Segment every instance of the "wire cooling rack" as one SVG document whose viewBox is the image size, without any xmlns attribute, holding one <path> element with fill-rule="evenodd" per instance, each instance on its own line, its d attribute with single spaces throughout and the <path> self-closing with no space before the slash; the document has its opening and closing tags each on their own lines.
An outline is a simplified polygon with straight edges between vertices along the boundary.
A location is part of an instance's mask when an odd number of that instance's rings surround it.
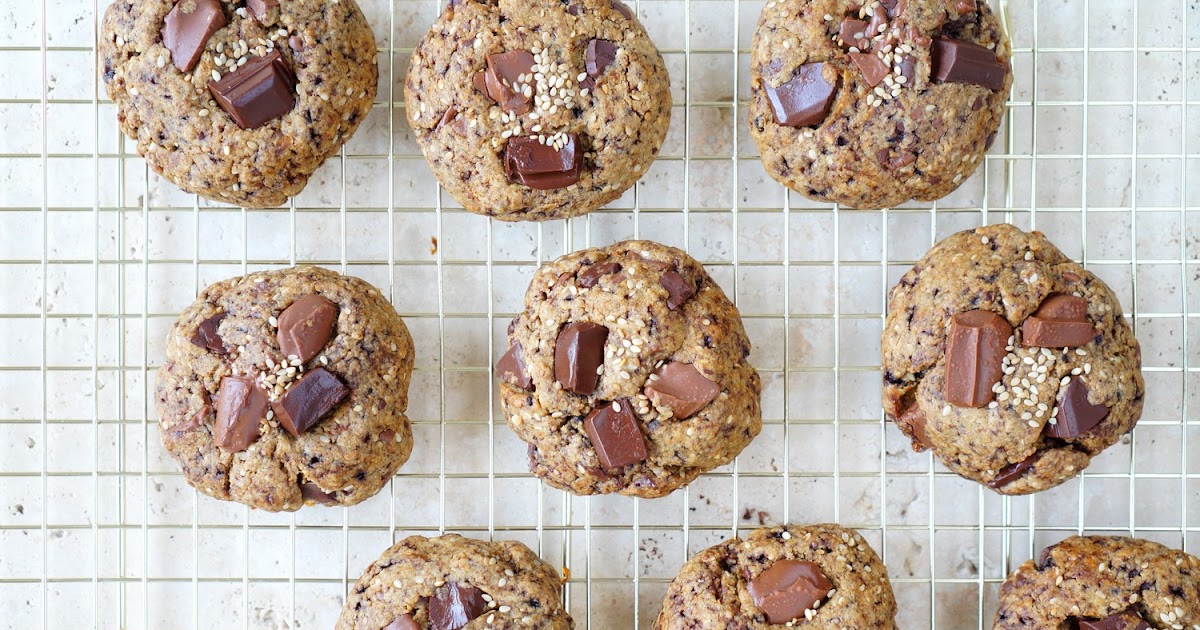
<svg viewBox="0 0 1200 630">
<path fill-rule="evenodd" d="M 351 141 L 287 208 L 260 212 L 214 205 L 184 194 L 152 174 L 116 128 L 114 109 L 96 78 L 94 42 L 105 1 L 0 2 L 0 546 L 0 628 L 329 628 L 356 576 L 391 542 L 412 533 L 454 532 L 524 541 L 554 565 L 570 569 L 565 594 L 578 628 L 650 628 L 669 581 L 687 556 L 760 523 L 839 521 L 862 531 L 884 558 L 896 587 L 902 628 L 989 628 L 1000 580 L 1042 547 L 1076 532 L 1134 534 L 1195 552 L 1200 545 L 1200 384 L 1197 380 L 1200 293 L 1200 17 L 1196 1 L 1013 0 L 1000 8 L 1014 41 L 1015 85 L 1000 139 L 978 173 L 947 199 L 877 212 L 847 211 L 788 195 L 764 175 L 745 129 L 749 42 L 761 0 L 639 0 L 637 10 L 670 66 L 676 105 L 664 153 L 636 189 L 605 210 L 572 221 L 509 225 L 466 214 L 437 189 L 406 126 L 401 93 L 409 52 L 439 11 L 434 0 L 364 0 L 379 42 L 382 85 L 373 113 Z M 1080 478 L 1033 497 L 1004 499 L 948 473 L 881 420 L 878 344 L 887 289 L 934 241 L 956 230 L 998 220 L 1041 229 L 1115 288 L 1143 346 L 1148 392 L 1145 414 L 1135 433 L 1104 453 Z M 574 498 L 543 486 L 525 472 L 525 450 L 503 425 L 489 368 L 535 266 L 571 250 L 631 237 L 652 238 L 687 249 L 704 263 L 742 309 L 765 385 L 763 434 L 736 461 L 664 499 Z M 189 488 L 160 446 L 149 391 L 173 317 L 207 284 L 226 276 L 309 261 L 366 278 L 387 291 L 411 327 L 419 351 L 411 394 L 417 444 L 414 457 L 383 492 L 357 507 L 271 515 L 201 497 Z"/>
</svg>

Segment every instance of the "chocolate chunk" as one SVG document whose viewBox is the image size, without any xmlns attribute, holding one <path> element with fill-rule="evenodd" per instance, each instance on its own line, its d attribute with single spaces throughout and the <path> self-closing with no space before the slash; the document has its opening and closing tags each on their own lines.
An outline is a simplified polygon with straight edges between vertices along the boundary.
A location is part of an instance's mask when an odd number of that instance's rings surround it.
<svg viewBox="0 0 1200 630">
<path fill-rule="evenodd" d="M 995 489 L 999 489 L 1024 475 L 1025 472 L 1032 468 L 1037 457 L 1037 451 L 1023 461 L 1007 465 L 1001 469 L 993 479 L 987 482 L 988 486 Z"/>
<path fill-rule="evenodd" d="M 907 428 L 913 439 L 913 448 L 919 453 L 932 448 L 932 445 L 926 433 L 927 419 L 916 402 L 913 402 L 897 419 L 897 423 Z"/>
<path fill-rule="evenodd" d="M 888 22 L 888 17 L 886 12 L 876 11 L 872 15 L 870 20 L 867 24 L 865 38 L 872 39 L 880 34 L 885 29 Z"/>
<path fill-rule="evenodd" d="M 588 75 L 594 79 L 600 76 L 615 59 L 617 54 L 617 47 L 614 42 L 601 39 L 591 39 L 586 47 L 585 68 Z"/>
<path fill-rule="evenodd" d="M 334 375 L 323 368 L 317 368 L 309 372 L 286 391 L 281 398 L 272 404 L 276 419 L 293 436 L 298 437 L 317 423 L 349 394 L 350 390 Z"/>
<path fill-rule="evenodd" d="M 381 630 L 423 630 L 416 622 L 411 615 L 406 613 L 397 617 L 389 624 Z"/>
<path fill-rule="evenodd" d="M 225 451 L 239 452 L 244 450 L 259 437 L 260 422 L 265 418 L 268 401 L 267 395 L 255 382 L 253 378 L 246 376 L 227 376 L 222 378 L 217 401 L 217 415 L 214 431 L 214 442 Z"/>
<path fill-rule="evenodd" d="M 973 84 L 996 90 L 1003 87 L 1008 70 L 1007 65 L 998 59 L 995 53 L 987 48 L 970 42 L 939 37 L 933 42 L 932 53 L 933 77 L 935 81 L 940 83 L 949 82 Z"/>
<path fill-rule="evenodd" d="M 590 288 L 596 285 L 601 277 L 620 272 L 622 268 L 621 263 L 612 262 L 593 264 L 583 272 L 578 275 L 577 282 L 580 287 L 585 288 Z"/>
<path fill-rule="evenodd" d="M 251 14 L 258 23 L 263 24 L 267 23 L 268 13 L 270 10 L 279 6 L 278 0 L 246 0 L 246 6 Z"/>
<path fill-rule="evenodd" d="M 897 63 L 900 75 L 906 77 L 905 85 L 912 85 L 915 78 L 915 58 L 911 55 L 904 55 Z M 913 108 L 920 111 L 914 118 L 919 119 L 924 113 L 923 108 Z"/>
<path fill-rule="evenodd" d="M 904 11 L 907 5 L 907 0 L 881 0 L 881 4 L 885 9 L 889 17 L 894 17 Z"/>
<path fill-rule="evenodd" d="M 944 398 L 949 404 L 966 407 L 982 407 L 992 400 L 994 393 L 991 387 L 1002 378 L 1003 362 L 1012 328 L 1004 318 L 990 311 L 980 310 L 971 310 L 952 316 L 946 351 Z"/>
<path fill-rule="evenodd" d="M 797 68 L 792 78 L 777 87 L 766 86 L 766 93 L 779 124 L 794 127 L 804 127 L 818 125 L 826 118 L 835 96 L 835 85 L 828 82 L 822 75 L 823 63 L 808 63 Z"/>
<path fill-rule="evenodd" d="M 559 334 L 556 342 L 554 362 L 556 380 L 568 391 L 582 395 L 589 395 L 596 389 L 600 376 L 597 371 L 603 363 L 604 355 L 604 348 L 609 331 L 603 325 L 587 322 L 574 322 L 566 325 Z"/>
<path fill-rule="evenodd" d="M 535 63 L 534 55 L 524 49 L 488 55 L 486 59 L 487 67 L 482 74 L 482 88 L 479 74 L 474 80 L 475 87 L 485 93 L 505 111 L 519 115 L 531 112 L 532 91 L 534 82 L 532 70 Z M 530 87 L 529 97 L 525 93 L 525 87 Z"/>
<path fill-rule="evenodd" d="M 218 81 L 209 81 L 208 87 L 214 99 L 234 120 L 243 129 L 256 128 L 271 120 L 282 116 L 292 110 L 295 104 L 294 88 L 297 81 L 277 50 L 273 50 L 264 57 L 255 57 L 233 72 L 225 75 Z"/>
<path fill-rule="evenodd" d="M 449 582 L 436 590 L 433 597 L 428 600 L 429 619 L 432 630 L 458 630 L 487 610 L 487 603 L 484 599 L 482 591 L 467 584 Z"/>
<path fill-rule="evenodd" d="M 282 312 L 278 318 L 278 328 L 277 337 L 281 351 L 287 358 L 298 357 L 302 363 L 307 363 L 312 357 L 316 356 L 329 340 L 338 312 L 337 306 L 329 300 L 319 295 L 311 294 L 298 299 Z"/>
<path fill-rule="evenodd" d="M 872 88 L 881 82 L 885 76 L 889 75 L 889 67 L 876 55 L 872 53 L 861 53 L 851 52 L 849 55 L 852 61 L 862 74 L 865 82 Z"/>
<path fill-rule="evenodd" d="M 500 379 L 523 390 L 530 390 L 532 386 L 532 379 L 528 373 L 523 357 L 521 346 L 519 342 L 514 342 L 495 365 L 495 371 Z"/>
<path fill-rule="evenodd" d="M 1055 424 L 1047 424 L 1045 431 L 1048 436 L 1065 439 L 1077 437 L 1085 434 L 1094 428 L 1108 416 L 1109 408 L 1103 405 L 1094 405 L 1089 402 L 1087 385 L 1078 377 L 1073 377 L 1067 384 L 1058 403 L 1059 412 Z"/>
<path fill-rule="evenodd" d="M 170 51 L 173 64 L 181 71 L 189 72 L 196 66 L 209 38 L 212 34 L 226 25 L 226 19 L 217 0 L 179 0 L 167 15 L 160 33 L 164 47 Z"/>
<path fill-rule="evenodd" d="M 633 9 L 620 0 L 610 0 L 610 5 L 627 19 L 634 19 L 634 13 Z"/>
<path fill-rule="evenodd" d="M 606 468 L 617 468 L 644 461 L 648 456 L 644 437 L 641 432 L 637 418 L 633 415 L 632 406 L 628 400 L 602 403 L 585 418 L 585 430 L 593 446 L 602 465 Z"/>
<path fill-rule="evenodd" d="M 545 190 L 563 188 L 578 182 L 582 155 L 577 146 L 577 138 L 575 134 L 566 134 L 566 142 L 560 150 L 549 144 L 543 144 L 535 137 L 515 137 L 510 139 L 505 149 L 505 168 L 509 180 L 539 190 Z"/>
<path fill-rule="evenodd" d="M 779 560 L 748 584 L 748 589 L 755 603 L 766 615 L 770 624 L 785 624 L 804 616 L 806 610 L 815 610 L 818 604 L 826 597 L 833 586 L 823 573 L 818 565 L 812 562 L 791 560 Z"/>
<path fill-rule="evenodd" d="M 1087 318 L 1087 302 L 1084 298 L 1065 294 L 1052 294 L 1044 300 L 1037 310 L 1022 323 L 1021 330 L 1021 345 L 1028 347 L 1043 347 L 1058 348 L 1082 346 L 1092 342 L 1096 331 Z"/>
<path fill-rule="evenodd" d="M 220 313 L 202 321 L 190 341 L 196 346 L 210 350 L 220 355 L 225 355 L 229 352 L 219 334 L 219 326 L 221 321 L 226 317 L 226 313 Z"/>
<path fill-rule="evenodd" d="M 1131 612 L 1124 612 L 1101 619 L 1086 619 L 1080 618 L 1076 619 L 1078 630 L 1153 630 L 1150 625 L 1135 613 Z"/>
<path fill-rule="evenodd" d="M 326 505 L 333 505 L 337 503 L 336 499 L 330 494 L 325 492 L 316 484 L 309 482 L 304 482 L 300 487 L 303 500 L 308 501 L 312 501 Z"/>
<path fill-rule="evenodd" d="M 306 47 L 302 39 L 297 35 L 291 35 L 287 41 L 289 46 L 294 52 L 299 53 L 303 51 Z"/>
<path fill-rule="evenodd" d="M 472 77 L 473 85 L 477 90 L 490 98 L 485 77 L 487 71 L 479 71 Z"/>
<path fill-rule="evenodd" d="M 859 46 L 860 40 L 869 39 L 866 34 L 867 25 L 866 21 L 850 18 L 846 18 L 842 22 L 839 28 L 839 36 L 847 47 L 854 46 Z"/>
<path fill-rule="evenodd" d="M 660 285 L 668 291 L 667 307 L 673 311 L 678 309 L 681 305 L 694 295 L 695 290 L 691 283 L 681 276 L 677 271 L 671 270 L 662 274 L 659 281 Z"/>
<path fill-rule="evenodd" d="M 451 104 L 445 111 L 434 129 L 438 130 L 455 120 L 459 113 L 458 108 Z"/>
<path fill-rule="evenodd" d="M 976 0 L 954 0 L 953 5 L 952 5 L 957 15 L 962 16 L 968 14 L 977 12 Z"/>
<path fill-rule="evenodd" d="M 645 389 L 646 396 L 651 399 L 658 398 L 659 402 L 670 408 L 675 418 L 682 419 L 690 417 L 709 404 L 721 391 L 720 385 L 706 378 L 691 364 L 671 361 L 654 372 Z"/>
</svg>

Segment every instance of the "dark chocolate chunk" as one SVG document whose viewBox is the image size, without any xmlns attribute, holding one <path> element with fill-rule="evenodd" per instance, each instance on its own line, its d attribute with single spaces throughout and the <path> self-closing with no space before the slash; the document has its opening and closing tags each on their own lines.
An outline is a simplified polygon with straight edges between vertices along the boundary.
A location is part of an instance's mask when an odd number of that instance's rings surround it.
<svg viewBox="0 0 1200 630">
<path fill-rule="evenodd" d="M 777 122 L 782 125 L 796 127 L 805 127 L 818 125 L 826 118 L 835 96 L 835 85 L 828 82 L 822 75 L 823 63 L 810 63 L 798 67 L 790 80 L 774 88 L 766 83 L 766 93 L 774 111 Z"/>
<path fill-rule="evenodd" d="M 919 453 L 932 448 L 932 445 L 926 433 L 927 419 L 917 403 L 913 402 L 901 415 L 897 420 L 897 423 L 908 428 L 913 440 L 913 448 Z"/>
<path fill-rule="evenodd" d="M 846 18 L 842 22 L 839 28 L 839 35 L 846 47 L 859 46 L 860 40 L 869 39 L 866 33 L 867 25 L 866 21 L 850 18 Z"/>
<path fill-rule="evenodd" d="M 597 372 L 604 360 L 604 348 L 609 331 L 604 325 L 587 322 L 574 322 L 566 325 L 559 334 L 556 342 L 554 362 L 556 380 L 568 391 L 582 395 L 590 395 L 597 386 L 600 376 Z"/>
<path fill-rule="evenodd" d="M 434 129 L 439 130 L 456 119 L 460 111 L 454 105 L 450 105 L 445 111 Z"/>
<path fill-rule="evenodd" d="M 268 401 L 266 393 L 257 384 L 253 378 L 246 376 L 227 376 L 222 378 L 217 401 L 217 415 L 214 431 L 214 442 L 225 451 L 239 452 L 244 450 L 259 437 L 260 422 L 265 418 Z"/>
<path fill-rule="evenodd" d="M 1033 467 L 1037 457 L 1037 451 L 1023 461 L 1007 465 L 1001 469 L 993 479 L 987 482 L 988 486 L 995 489 L 999 489 L 1024 475 L 1024 473 Z"/>
<path fill-rule="evenodd" d="M 160 33 L 164 47 L 170 51 L 173 64 L 182 72 L 190 72 L 197 64 L 209 38 L 212 34 L 226 25 L 226 19 L 217 0 L 179 0 L 167 15 Z"/>
<path fill-rule="evenodd" d="M 627 19 L 634 19 L 634 12 L 632 8 L 620 0 L 610 0 L 610 5 Z"/>
<path fill-rule="evenodd" d="M 996 90 L 1003 88 L 1008 69 L 1007 65 L 999 59 L 993 51 L 983 46 L 965 41 L 939 37 L 933 41 L 932 53 L 933 77 L 935 81 L 940 83 L 949 82 L 973 84 Z"/>
<path fill-rule="evenodd" d="M 1065 294 L 1052 294 L 1044 300 L 1035 312 L 1021 324 L 1021 345 L 1028 347 L 1046 347 L 1057 348 L 1082 346 L 1090 343 L 1095 335 L 1095 330 L 1087 317 L 1087 302 L 1084 298 Z"/>
<path fill-rule="evenodd" d="M 306 501 L 310 500 L 325 505 L 333 505 L 337 503 L 336 499 L 332 495 L 321 490 L 317 484 L 309 482 L 301 483 L 301 490 L 302 498 Z"/>
<path fill-rule="evenodd" d="M 972 310 L 954 315 L 951 320 L 946 350 L 944 399 L 951 404 L 964 407 L 982 407 L 994 398 L 993 387 L 1003 376 L 1003 360 L 1007 353 L 1008 340 L 1012 334 L 1012 328 L 1004 318 L 994 312 L 983 310 Z"/>
<path fill-rule="evenodd" d="M 721 391 L 720 385 L 703 376 L 692 364 L 672 361 L 662 366 L 653 373 L 645 388 L 645 395 L 652 400 L 657 398 L 659 402 L 670 408 L 675 418 L 684 419 L 693 415 L 709 404 Z"/>
<path fill-rule="evenodd" d="M 772 624 L 783 624 L 804 617 L 806 610 L 814 610 L 833 588 L 832 584 L 823 573 L 818 565 L 812 562 L 791 560 L 778 560 L 748 584 L 748 589 L 755 603 L 766 615 L 768 621 Z"/>
<path fill-rule="evenodd" d="M 271 120 L 282 116 L 292 110 L 295 104 L 294 88 L 297 81 L 277 50 L 273 50 L 264 57 L 256 57 L 218 81 L 209 81 L 208 88 L 215 100 L 242 129 L 256 128 Z"/>
<path fill-rule="evenodd" d="M 617 468 L 644 461 L 647 457 L 646 445 L 637 420 L 633 413 L 631 404 L 626 400 L 605 403 L 593 410 L 585 419 L 585 430 L 593 446 L 602 465 L 606 468 Z"/>
<path fill-rule="evenodd" d="M 532 93 L 534 82 L 532 70 L 535 60 L 533 54 L 524 50 L 516 50 L 488 55 L 486 59 L 487 69 L 473 79 L 475 87 L 485 93 L 505 111 L 516 114 L 524 114 L 531 111 Z M 529 95 L 526 96 L 525 87 L 529 87 Z"/>
<path fill-rule="evenodd" d="M 678 309 L 681 305 L 694 295 L 695 290 L 691 283 L 684 278 L 676 271 L 672 270 L 664 273 L 660 278 L 660 285 L 668 291 L 667 307 L 673 311 Z"/>
<path fill-rule="evenodd" d="M 397 617 L 389 624 L 381 630 L 423 630 L 417 623 L 410 614 L 406 613 Z"/>
<path fill-rule="evenodd" d="M 1152 630 L 1152 626 L 1135 613 L 1127 611 L 1109 616 L 1103 619 L 1088 619 L 1080 618 L 1076 619 L 1078 630 Z"/>
<path fill-rule="evenodd" d="M 896 64 L 899 69 L 899 75 L 905 77 L 905 85 L 911 85 L 915 79 L 915 70 L 916 66 L 915 59 L 912 55 L 904 55 Z M 920 113 L 915 116 L 917 119 L 924 114 L 923 108 L 920 108 Z"/>
<path fill-rule="evenodd" d="M 863 76 L 864 81 L 872 88 L 881 82 L 885 76 L 889 75 L 889 68 L 876 54 L 870 53 L 859 53 L 851 52 L 849 55 L 853 63 L 859 70 Z"/>
<path fill-rule="evenodd" d="M 246 7 L 257 22 L 261 24 L 265 24 L 270 10 L 279 6 L 278 0 L 246 0 Z"/>
<path fill-rule="evenodd" d="M 454 582 L 449 582 L 436 590 L 433 597 L 428 600 L 429 619 L 432 630 L 458 630 L 487 610 L 487 604 L 482 591 L 470 585 Z"/>
<path fill-rule="evenodd" d="M 543 144 L 535 137 L 515 137 L 510 139 L 505 150 L 505 168 L 509 180 L 539 190 L 545 190 L 563 188 L 578 182 L 582 155 L 577 146 L 577 138 L 575 134 L 566 134 L 566 142 L 560 150 L 549 144 Z"/>
<path fill-rule="evenodd" d="M 315 294 L 310 294 L 298 299 L 282 312 L 278 318 L 277 338 L 283 355 L 288 358 L 296 357 L 303 363 L 307 363 L 312 357 L 316 356 L 329 340 L 338 314 L 338 308 L 332 301 Z"/>
<path fill-rule="evenodd" d="M 350 390 L 334 375 L 323 368 L 316 368 L 291 385 L 281 398 L 272 404 L 276 419 L 293 436 L 298 437 L 317 423 L 349 394 Z"/>
<path fill-rule="evenodd" d="M 1088 388 L 1080 377 L 1072 377 L 1065 387 L 1058 405 L 1059 412 L 1055 424 L 1047 424 L 1045 430 L 1048 436 L 1065 439 L 1077 437 L 1085 434 L 1094 428 L 1108 416 L 1109 408 L 1103 405 L 1092 405 L 1088 399 Z"/>
<path fill-rule="evenodd" d="M 495 371 L 500 379 L 523 390 L 530 390 L 532 386 L 532 381 L 523 358 L 520 342 L 514 342 L 495 364 Z"/>
<path fill-rule="evenodd" d="M 596 285 L 601 277 L 620 272 L 622 268 L 621 263 L 611 262 L 594 264 L 578 275 L 577 282 L 580 287 L 585 288 L 590 288 Z"/>
<path fill-rule="evenodd" d="M 221 355 L 225 355 L 229 352 L 219 334 L 219 326 L 221 321 L 226 317 L 226 313 L 220 313 L 205 320 L 198 326 L 197 331 L 190 340 L 194 345 L 207 349 Z"/>
<path fill-rule="evenodd" d="M 617 45 L 611 41 L 600 39 L 591 39 L 586 47 L 585 68 L 588 75 L 594 79 L 600 76 L 615 60 L 617 53 Z"/>
</svg>

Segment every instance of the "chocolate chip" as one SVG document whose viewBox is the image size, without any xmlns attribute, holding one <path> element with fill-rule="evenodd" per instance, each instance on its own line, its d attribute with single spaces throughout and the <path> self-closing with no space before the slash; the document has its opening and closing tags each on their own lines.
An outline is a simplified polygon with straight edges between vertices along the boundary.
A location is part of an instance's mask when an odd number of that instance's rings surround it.
<svg viewBox="0 0 1200 630">
<path fill-rule="evenodd" d="M 510 139 L 505 150 L 505 168 L 509 180 L 539 190 L 545 190 L 563 188 L 578 182 L 582 155 L 577 146 L 577 138 L 575 134 L 566 134 L 566 142 L 560 150 L 548 144 L 543 144 L 535 137 L 515 137 Z"/>
<path fill-rule="evenodd" d="M 189 72 L 196 66 L 208 40 L 212 34 L 226 25 L 226 19 L 217 0 L 179 0 L 167 15 L 160 33 L 164 47 L 170 51 L 173 64 L 181 71 Z"/>
<path fill-rule="evenodd" d="M 337 503 L 336 499 L 330 494 L 325 492 L 316 484 L 309 482 L 304 482 L 300 487 L 303 501 L 312 501 L 326 505 L 333 505 Z"/>
<path fill-rule="evenodd" d="M 270 10 L 279 6 L 278 0 L 246 0 L 246 7 L 257 22 L 263 24 L 267 23 L 268 13 Z"/>
<path fill-rule="evenodd" d="M 919 405 L 914 402 L 905 410 L 897 420 L 897 423 L 908 428 L 908 433 L 912 436 L 914 449 L 915 451 L 922 452 L 933 447 L 926 433 L 927 419 L 921 410 Z"/>
<path fill-rule="evenodd" d="M 316 356 L 329 340 L 338 312 L 337 306 L 329 300 L 319 295 L 311 294 L 298 299 L 282 312 L 278 318 L 278 327 L 277 338 L 282 353 L 286 358 L 298 357 L 302 363 L 307 363 L 312 357 Z"/>
<path fill-rule="evenodd" d="M 1046 435 L 1063 439 L 1077 437 L 1085 434 L 1097 426 L 1109 414 L 1109 408 L 1103 405 L 1094 405 L 1088 401 L 1088 387 L 1079 377 L 1073 377 L 1067 384 L 1058 405 L 1059 412 L 1055 424 L 1046 425 Z"/>
<path fill-rule="evenodd" d="M 1021 462 L 1010 464 L 1002 468 L 993 479 L 987 482 L 988 486 L 995 489 L 999 489 L 1024 475 L 1024 473 L 1033 467 L 1037 457 L 1036 452 Z"/>
<path fill-rule="evenodd" d="M 1101 619 L 1092 619 L 1076 618 L 1078 630 L 1153 630 L 1150 625 L 1134 612 L 1123 612 Z"/>
<path fill-rule="evenodd" d="M 585 430 L 593 446 L 602 465 L 606 468 L 617 468 L 644 461 L 647 457 L 646 445 L 637 420 L 633 413 L 631 404 L 627 400 L 605 403 L 593 410 L 585 419 Z"/>
<path fill-rule="evenodd" d="M 233 72 L 225 75 L 218 81 L 209 81 L 208 88 L 215 100 L 234 120 L 243 129 L 257 128 L 268 121 L 282 116 L 292 110 L 295 104 L 294 90 L 296 81 L 278 51 L 272 51 L 263 57 L 255 57 Z"/>
<path fill-rule="evenodd" d="M 721 391 L 720 385 L 706 378 L 691 364 L 672 361 L 657 369 L 646 385 L 645 393 L 648 398 L 655 399 L 670 408 L 675 418 L 682 419 L 690 417 L 709 404 Z"/>
<path fill-rule="evenodd" d="M 791 560 L 779 560 L 748 584 L 748 589 L 755 603 L 766 615 L 770 624 L 785 624 L 804 616 L 806 610 L 815 610 L 819 602 L 828 595 L 833 586 L 823 573 L 818 565 L 812 562 Z"/>
<path fill-rule="evenodd" d="M 1052 294 L 1044 300 L 1035 312 L 1021 324 L 1021 345 L 1027 347 L 1038 347 L 1059 348 L 1083 346 L 1091 342 L 1095 335 L 1095 329 L 1087 317 L 1087 302 L 1085 298 L 1064 294 Z"/>
<path fill-rule="evenodd" d="M 533 387 L 531 377 L 527 372 L 527 368 L 523 358 L 522 349 L 519 342 L 514 342 L 495 365 L 495 371 L 500 379 L 523 390 L 529 390 Z"/>
<path fill-rule="evenodd" d="M 1006 64 L 999 60 L 994 52 L 985 47 L 970 42 L 939 37 L 933 43 L 932 53 L 933 79 L 940 83 L 949 82 L 973 84 L 996 90 L 1003 88 L 1008 69 Z"/>
<path fill-rule="evenodd" d="M 868 39 L 866 35 L 867 23 L 866 21 L 850 18 L 846 18 L 842 22 L 839 28 L 839 36 L 847 47 L 854 46 L 859 46 L 861 40 Z"/>
<path fill-rule="evenodd" d="M 1003 375 L 1003 359 L 1007 353 L 1008 340 L 1012 333 L 1012 328 L 1005 319 L 993 312 L 984 310 L 972 310 L 954 315 L 951 320 L 946 350 L 944 398 L 949 404 L 966 407 L 982 407 L 992 400 L 994 393 L 991 388 Z"/>
<path fill-rule="evenodd" d="M 381 630 L 423 630 L 416 622 L 411 615 L 406 613 L 397 617 L 389 624 Z"/>
<path fill-rule="evenodd" d="M 268 401 L 267 395 L 255 382 L 253 378 L 246 376 L 227 376 L 222 378 L 217 401 L 217 415 L 214 430 L 214 442 L 221 448 L 230 452 L 239 452 L 244 450 L 259 437 L 259 427 L 266 414 Z"/>
<path fill-rule="evenodd" d="M 589 395 L 595 390 L 600 376 L 597 371 L 603 363 L 605 342 L 609 333 L 607 328 L 598 324 L 587 322 L 573 322 L 565 326 L 556 340 L 554 364 L 556 380 L 568 391 L 582 395 Z"/>
<path fill-rule="evenodd" d="M 334 375 L 323 368 L 316 368 L 294 383 L 272 406 L 277 420 L 293 436 L 298 437 L 317 423 L 330 411 L 349 394 L 350 390 Z"/>
<path fill-rule="evenodd" d="M 474 78 L 474 86 L 486 94 L 504 110 L 510 113 L 523 114 L 531 112 L 532 88 L 529 96 L 525 96 L 525 87 L 534 85 L 532 69 L 535 63 L 534 56 L 528 50 L 516 50 L 488 55 L 486 59 L 487 69 Z"/>
<path fill-rule="evenodd" d="M 593 79 L 598 78 L 615 59 L 617 52 L 617 47 L 614 42 L 601 39 L 591 39 L 586 47 L 585 68 L 588 75 Z"/>
<path fill-rule="evenodd" d="M 209 318 L 201 322 L 191 339 L 191 343 L 199 347 L 207 349 L 221 355 L 225 355 L 229 352 L 219 334 L 219 326 L 221 321 L 226 317 L 226 313 L 220 313 Z"/>
<path fill-rule="evenodd" d="M 859 70 L 863 76 L 864 81 L 872 88 L 881 82 L 885 76 L 889 75 L 889 67 L 876 55 L 872 53 L 861 53 L 851 52 L 849 55 L 853 63 Z"/>
<path fill-rule="evenodd" d="M 694 295 L 695 290 L 691 283 L 681 276 L 677 271 L 671 270 L 662 274 L 659 281 L 660 285 L 668 291 L 668 298 L 666 302 L 669 309 L 673 311 L 678 309 L 681 305 Z"/>
<path fill-rule="evenodd" d="M 487 604 L 481 590 L 467 584 L 449 582 L 436 590 L 433 597 L 428 600 L 428 611 L 432 630 L 458 630 L 487 610 Z"/>
<path fill-rule="evenodd" d="M 578 275 L 577 282 L 580 287 L 585 288 L 590 288 L 596 285 L 601 277 L 620 272 L 622 268 L 621 263 L 612 262 L 593 264 L 583 272 Z"/>
<path fill-rule="evenodd" d="M 774 112 L 777 122 L 781 125 L 796 127 L 815 126 L 822 122 L 827 115 L 835 96 L 835 85 L 828 82 L 821 73 L 825 63 L 808 63 L 797 68 L 791 79 L 777 87 L 766 86 L 766 93 Z"/>
</svg>

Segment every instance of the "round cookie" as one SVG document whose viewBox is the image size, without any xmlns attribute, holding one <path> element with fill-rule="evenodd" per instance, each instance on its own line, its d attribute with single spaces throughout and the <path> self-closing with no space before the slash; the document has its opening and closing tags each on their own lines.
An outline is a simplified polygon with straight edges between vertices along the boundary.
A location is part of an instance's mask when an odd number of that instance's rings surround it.
<svg viewBox="0 0 1200 630">
<path fill-rule="evenodd" d="M 553 486 L 581 495 L 617 492 L 645 498 L 661 497 L 696 478 L 700 473 L 728 463 L 761 431 L 760 376 L 746 360 L 751 348 L 738 311 L 701 265 L 682 251 L 648 241 L 625 241 L 611 246 L 574 252 L 538 269 L 526 293 L 525 308 L 509 325 L 508 349 L 496 364 L 502 407 L 510 427 L 529 445 L 530 471 Z"/>
<path fill-rule="evenodd" d="M 1027 561 L 1007 578 L 1001 587 L 999 606 L 992 630 L 1041 630 L 1049 628 L 1078 628 L 1082 630 L 1149 630 L 1192 629 L 1200 627 L 1200 559 L 1151 541 L 1115 536 L 1073 536 L 1043 550 L 1037 561 Z"/>
<path fill-rule="evenodd" d="M 305 504 L 354 505 L 377 493 L 408 458 L 413 446 L 412 431 L 405 413 L 414 347 L 404 322 L 380 292 L 363 280 L 315 267 L 299 267 L 252 274 L 212 284 L 176 320 L 167 338 L 166 361 L 157 373 L 155 392 L 162 444 L 182 468 L 188 483 L 207 495 L 271 511 L 293 511 Z"/>
<path fill-rule="evenodd" d="M 617 198 L 646 172 L 659 151 L 669 125 L 672 103 L 669 78 L 662 58 L 630 8 L 617 0 L 452 0 L 413 52 L 405 86 L 405 101 L 410 125 L 439 183 L 467 210 L 508 221 L 557 219 L 583 215 Z"/>
<path fill-rule="evenodd" d="M 372 31 L 354 0 L 249 0 L 245 3 L 209 0 L 117 0 L 105 11 L 98 50 L 100 69 L 109 96 L 117 106 L 119 125 L 152 169 L 186 191 L 215 201 L 253 208 L 275 207 L 301 191 L 314 171 L 349 138 L 371 109 L 378 79 L 376 43 Z"/>
<path fill-rule="evenodd" d="M 860 534 L 835 524 L 823 524 L 807 526 L 782 526 L 756 529 L 743 539 L 735 538 L 706 549 L 687 561 L 670 585 L 654 630 L 691 630 L 699 628 L 735 628 L 802 627 L 814 630 L 895 630 L 896 604 L 885 566 Z"/>
<path fill-rule="evenodd" d="M 1124 317 L 1115 293 L 1099 278 L 1066 257 L 1039 232 L 1026 233 L 1011 225 L 1000 224 L 959 232 L 937 243 L 892 289 L 882 340 L 885 412 L 913 442 L 916 451 L 930 449 L 951 471 L 1009 495 L 1029 494 L 1058 485 L 1082 471 L 1094 457 L 1132 429 L 1141 415 L 1145 386 L 1140 370 L 1140 347 Z"/>
<path fill-rule="evenodd" d="M 513 541 L 486 542 L 450 534 L 432 538 L 411 536 L 390 547 L 360 577 L 349 595 L 334 630 L 456 630 L 463 627 L 496 629 L 567 630 L 575 627 L 561 600 L 561 583 L 558 573 L 522 543 Z"/>
<path fill-rule="evenodd" d="M 950 193 L 980 165 L 1000 126 L 1013 76 L 1009 68 L 1010 44 L 997 17 L 982 0 L 776 0 L 763 9 L 752 41 L 750 127 L 766 171 L 781 183 L 813 200 L 839 203 L 854 208 L 887 208 L 912 200 L 933 201 Z"/>
</svg>

